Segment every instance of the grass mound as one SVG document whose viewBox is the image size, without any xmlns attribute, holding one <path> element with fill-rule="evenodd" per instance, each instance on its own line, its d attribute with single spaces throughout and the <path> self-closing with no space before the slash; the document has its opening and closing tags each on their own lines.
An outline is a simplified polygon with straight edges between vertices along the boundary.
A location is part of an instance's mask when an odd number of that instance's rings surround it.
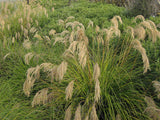
<svg viewBox="0 0 160 120">
<path fill-rule="evenodd" d="M 140 15 L 135 18 L 126 18 L 124 8 L 117 7 L 113 5 L 109 5 L 100 3 L 92 3 L 85 1 L 76 2 L 67 7 L 68 3 L 63 1 L 42 1 L 31 1 L 32 5 L 28 5 L 23 2 L 9 3 L 0 3 L 0 14 L 0 84 L 0 119 L 27 119 L 31 120 L 37 119 L 41 120 L 46 119 L 63 119 L 68 120 L 73 119 L 77 120 L 84 119 L 91 119 L 95 120 L 102 119 L 117 120 L 121 119 L 125 120 L 130 119 L 159 119 L 159 110 L 157 102 L 159 97 L 159 71 L 160 70 L 159 63 L 159 31 L 157 27 L 159 17 L 146 20 Z M 152 96 L 156 103 L 151 98 L 146 96 Z M 154 93 L 154 86 L 156 90 Z"/>
</svg>

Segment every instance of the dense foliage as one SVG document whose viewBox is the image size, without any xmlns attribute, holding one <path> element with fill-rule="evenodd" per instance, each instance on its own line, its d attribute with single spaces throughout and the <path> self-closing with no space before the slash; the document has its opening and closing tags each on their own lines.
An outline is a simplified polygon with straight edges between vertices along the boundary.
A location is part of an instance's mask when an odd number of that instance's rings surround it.
<svg viewBox="0 0 160 120">
<path fill-rule="evenodd" d="M 31 120 L 64 120 L 68 120 L 73 119 L 78 120 L 82 119 L 101 120 L 105 119 L 114 120 L 133 120 L 137 119 L 141 120 L 154 119 L 152 120 L 160 119 L 159 113 L 160 85 L 159 81 L 160 77 L 160 61 L 159 57 L 160 53 L 160 34 L 158 26 L 160 17 L 151 17 L 147 20 L 141 15 L 134 17 L 126 17 L 127 13 L 125 8 L 109 4 L 90 2 L 85 0 L 74 2 L 68 7 L 68 1 L 60 0 L 32 0 L 29 5 L 23 2 L 5 3 L 0 3 L 0 119 L 4 120 L 7 119 L 20 120 L 24 119 Z"/>
</svg>

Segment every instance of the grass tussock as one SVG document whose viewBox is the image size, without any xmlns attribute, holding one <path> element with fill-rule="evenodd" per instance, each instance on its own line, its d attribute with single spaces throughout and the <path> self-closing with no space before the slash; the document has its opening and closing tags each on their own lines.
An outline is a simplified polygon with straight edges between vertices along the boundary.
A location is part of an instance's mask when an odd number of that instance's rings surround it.
<svg viewBox="0 0 160 120">
<path fill-rule="evenodd" d="M 108 17 L 101 16 L 98 21 L 92 16 L 96 16 L 93 11 L 92 14 L 87 13 L 84 8 L 83 14 L 89 17 L 87 18 L 80 18 L 78 12 L 74 13 L 73 6 L 66 6 L 62 9 L 56 4 L 50 8 L 45 8 L 43 3 L 35 5 L 36 1 L 31 1 L 33 6 L 27 4 L 22 2 L 14 2 L 19 7 L 14 7 L 13 3 L 5 3 L 1 4 L 0 27 L 0 45 L 2 60 L 0 58 L 0 72 L 2 79 L 17 80 L 22 81 L 21 88 L 17 87 L 16 82 L 13 84 L 17 90 L 16 94 L 19 93 L 20 99 L 25 98 L 28 109 L 33 110 L 24 117 L 24 119 L 30 119 L 31 114 L 35 115 L 38 111 L 42 113 L 39 116 L 44 113 L 44 118 L 38 117 L 36 118 L 44 119 L 85 120 L 99 120 L 103 119 L 114 120 L 155 119 L 159 119 L 159 111 L 158 104 L 150 97 L 143 97 L 152 95 L 146 86 L 152 82 L 155 89 L 155 93 L 159 100 L 159 82 L 157 81 L 159 77 L 155 71 L 159 71 L 157 66 L 159 61 L 157 57 L 159 53 L 158 48 L 160 36 L 159 31 L 155 23 L 150 20 L 146 20 L 141 14 L 131 20 L 123 16 L 117 16 L 114 13 Z M 87 10 L 89 10 L 97 5 L 96 3 L 89 3 Z M 80 1 L 75 11 L 79 11 L 82 3 Z M 73 16 L 69 16 L 71 12 L 69 10 L 73 11 Z M 151 52 L 155 49 L 156 53 Z M 155 77 L 151 76 L 154 72 Z M 27 97 L 23 97 L 25 93 Z M 7 118 L 6 113 L 4 118 Z M 15 62 L 17 66 L 14 66 Z M 0 120 L 2 115 L 0 114 Z"/>
<path fill-rule="evenodd" d="M 111 63 L 112 59 L 115 59 L 114 56 L 110 60 L 109 56 L 113 54 L 120 58 L 125 55 L 125 51 L 121 52 L 120 55 L 118 53 L 114 52 L 115 48 L 110 48 L 109 40 L 113 45 L 112 41 L 116 36 L 120 37 L 121 32 L 119 28 L 118 19 L 122 25 L 123 22 L 119 16 L 115 16 L 111 21 L 114 25 L 106 29 L 101 29 L 97 26 L 95 30 L 97 36 L 97 40 L 101 35 L 101 39 L 104 39 L 104 44 L 98 41 L 98 46 L 94 47 L 98 47 L 97 56 L 102 54 L 102 58 L 95 63 L 91 56 L 96 54 L 89 46 L 89 42 L 88 38 L 85 34 L 86 27 L 77 21 L 68 23 L 64 20 L 63 24 L 58 24 L 64 26 L 66 25 L 66 29 L 60 33 L 56 33 L 53 29 L 53 34 L 52 34 L 55 38 L 54 47 L 58 42 L 62 42 L 65 46 L 69 46 L 66 50 L 63 55 L 65 60 L 60 65 L 56 66 L 50 63 L 48 64 L 42 63 L 39 68 L 44 70 L 52 79 L 52 83 L 59 82 L 58 84 L 63 84 L 63 82 L 68 81 L 68 85 L 64 89 L 65 93 L 65 97 L 66 103 L 70 103 L 69 107 L 65 110 L 65 114 L 64 119 L 69 120 L 74 114 L 74 119 L 99 119 L 103 116 L 103 112 L 110 111 L 110 106 L 108 102 L 109 101 L 105 102 L 105 100 L 110 100 L 111 95 L 107 92 L 113 89 L 109 87 L 113 84 L 112 79 L 106 74 L 109 74 L 108 68 Z M 131 114 L 134 114 L 137 118 L 138 116 L 136 111 L 137 107 L 143 113 L 143 101 L 140 105 L 135 102 L 130 103 L 132 99 L 129 99 L 129 103 L 130 107 L 123 104 L 121 105 L 119 104 L 120 107 L 117 109 L 114 105 L 114 110 L 111 112 L 109 112 L 109 116 L 105 119 L 132 119 Z M 127 48 L 125 48 L 126 52 L 130 52 L 132 47 L 139 51 L 141 53 L 144 66 L 144 70 L 143 73 L 147 73 L 148 70 L 150 70 L 149 58 L 147 56 L 145 48 L 141 45 L 140 41 L 135 39 L 134 30 L 131 26 L 127 28 L 131 30 L 132 40 Z M 128 58 L 126 56 L 122 61 L 120 60 L 118 65 L 121 72 L 121 67 L 125 67 L 126 63 L 122 66 L 123 61 Z M 108 110 L 100 109 L 102 105 L 109 106 Z M 137 91 L 139 97 L 135 99 L 142 101 L 142 95 Z M 114 95 L 117 100 L 126 100 L 119 96 Z M 47 99 L 43 100 L 39 98 L 39 102 L 38 102 L 33 105 L 39 104 Z M 118 89 L 120 85 L 126 84 L 124 81 L 123 84 L 119 83 L 114 84 L 117 85 Z M 35 99 L 39 97 L 36 96 L 42 96 L 39 92 L 35 95 Z M 109 69 L 119 69 L 113 66 Z M 86 95 L 88 89 L 91 93 L 88 95 Z M 70 26 L 71 26 L 71 31 L 66 30 Z M 128 71 L 125 76 L 129 74 L 130 68 L 128 68 Z M 130 109 L 133 109 L 134 112 L 129 113 Z M 84 111 L 88 111 L 88 114 L 84 114 L 83 115 Z M 71 112 L 74 108 L 76 113 Z M 131 90 L 131 92 L 135 91 L 133 87 Z M 109 86 L 103 86 L 107 83 Z M 135 104 L 136 108 L 131 105 Z M 99 49 L 101 45 L 103 49 Z M 82 73 L 85 69 L 86 73 Z M 105 71 L 108 73 L 100 73 Z M 50 88 L 51 92 L 54 89 Z M 133 83 L 129 85 L 134 86 Z M 107 90 L 106 93 L 104 89 L 108 89 Z M 96 111 L 99 109 L 101 112 Z M 35 76 L 34 74 L 30 76 Z M 94 63 L 94 66 L 91 65 Z M 33 87 L 33 85 L 29 88 Z M 89 101 L 89 105 L 87 101 Z M 78 105 L 76 104 L 78 101 Z M 141 25 L 142 23 L 138 24 Z"/>
</svg>

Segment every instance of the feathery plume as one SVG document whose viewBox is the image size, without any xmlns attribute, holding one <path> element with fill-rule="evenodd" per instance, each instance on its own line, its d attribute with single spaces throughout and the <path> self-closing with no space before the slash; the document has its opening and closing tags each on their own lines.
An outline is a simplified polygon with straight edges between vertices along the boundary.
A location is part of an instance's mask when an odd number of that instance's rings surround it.
<svg viewBox="0 0 160 120">
<path fill-rule="evenodd" d="M 131 37 L 133 40 L 134 38 L 134 33 L 135 35 L 134 30 L 135 29 L 129 26 L 127 27 L 127 31 L 130 31 Z"/>
<path fill-rule="evenodd" d="M 28 52 L 25 56 L 25 64 L 29 65 L 30 60 L 33 58 L 34 55 L 31 51 L 29 54 Z"/>
<path fill-rule="evenodd" d="M 31 44 L 32 46 L 31 40 L 30 42 L 28 38 L 27 40 L 24 40 L 23 45 L 24 48 L 27 49 L 31 49 Z"/>
<path fill-rule="evenodd" d="M 7 53 L 3 58 L 4 62 L 5 60 L 10 54 L 11 53 Z"/>
<path fill-rule="evenodd" d="M 78 41 L 73 41 L 70 45 L 68 49 L 70 52 L 71 50 L 73 54 L 76 50 L 76 46 L 77 48 Z"/>
<path fill-rule="evenodd" d="M 54 12 L 54 7 L 52 7 L 52 12 Z"/>
<path fill-rule="evenodd" d="M 85 36 L 85 32 L 84 29 L 79 29 L 78 31 L 77 29 L 76 36 L 76 40 L 79 41 L 84 41 L 87 46 L 88 44 L 88 39 L 86 35 Z"/>
<path fill-rule="evenodd" d="M 154 89 L 155 87 L 155 92 L 159 93 L 158 94 L 157 96 L 159 100 L 160 98 L 160 82 L 158 81 L 152 81 L 153 85 Z"/>
<path fill-rule="evenodd" d="M 69 41 L 71 44 L 74 40 L 74 31 L 72 31 L 70 35 Z"/>
<path fill-rule="evenodd" d="M 17 41 L 18 38 L 18 33 L 16 31 L 15 37 Z"/>
<path fill-rule="evenodd" d="M 42 102 L 42 104 L 46 104 L 47 102 L 48 97 L 47 99 L 48 95 L 47 97 L 48 89 L 49 88 L 45 88 L 37 92 L 33 99 L 32 103 L 32 107 L 34 107 L 36 105 L 40 105 Z"/>
<path fill-rule="evenodd" d="M 158 28 L 160 28 L 160 23 L 155 26 Z"/>
<path fill-rule="evenodd" d="M 78 26 L 82 29 L 85 30 L 85 28 L 83 24 L 77 21 L 72 22 L 74 23 L 74 29 L 77 25 Z"/>
<path fill-rule="evenodd" d="M 20 40 L 20 36 L 21 36 L 19 32 L 17 34 L 18 39 Z"/>
<path fill-rule="evenodd" d="M 74 29 L 79 27 L 84 30 L 85 30 L 85 28 L 83 24 L 77 21 L 73 21 L 75 22 L 69 22 L 66 24 L 66 28 L 68 28 L 70 25 L 72 28 L 73 31 Z"/>
<path fill-rule="evenodd" d="M 150 23 L 150 24 L 153 29 L 157 29 L 157 28 L 154 22 L 150 20 L 146 20 L 146 22 Z"/>
<path fill-rule="evenodd" d="M 23 25 L 21 25 L 21 26 L 21 30 L 23 33 L 24 29 Z"/>
<path fill-rule="evenodd" d="M 66 23 L 66 27 L 67 29 L 70 25 L 72 28 L 73 31 L 74 29 L 74 23 L 70 22 Z"/>
<path fill-rule="evenodd" d="M 27 37 L 28 35 L 28 31 L 25 27 L 24 29 L 24 36 Z"/>
<path fill-rule="evenodd" d="M 80 65 L 81 63 L 82 68 L 84 68 L 86 64 L 87 60 L 87 50 L 88 52 L 86 45 L 84 41 L 81 41 L 78 43 L 77 50 L 79 52 L 78 54 L 78 58 Z"/>
<path fill-rule="evenodd" d="M 115 36 L 116 36 L 120 37 L 121 33 L 121 31 L 116 27 L 110 27 L 109 31 L 113 32 L 112 33 L 111 36 L 114 32 Z"/>
<path fill-rule="evenodd" d="M 67 62 L 63 61 L 58 67 L 57 69 L 56 80 L 60 80 L 60 82 L 63 78 L 63 77 L 67 70 L 67 64 L 68 66 Z"/>
<path fill-rule="evenodd" d="M 88 54 L 87 45 L 86 44 L 88 43 L 84 42 L 88 40 L 81 41 L 79 40 L 82 39 L 80 40 L 84 39 L 82 38 L 78 38 L 79 41 L 74 41 L 70 44 L 69 48 L 65 51 L 64 55 L 67 56 L 73 57 L 74 52 L 75 53 L 78 54 L 78 58 L 80 65 L 81 63 L 82 68 L 84 68 L 86 64 L 87 60 L 87 52 Z"/>
<path fill-rule="evenodd" d="M 97 37 L 97 39 L 98 43 L 104 45 L 104 41 L 102 35 L 100 33 Z"/>
<path fill-rule="evenodd" d="M 79 104 L 77 108 L 75 113 L 75 117 L 74 120 L 81 120 L 81 105 Z"/>
<path fill-rule="evenodd" d="M 54 42 L 53 45 L 53 46 L 58 42 L 60 42 L 65 43 L 66 41 L 64 38 L 60 37 L 56 37 Z"/>
<path fill-rule="evenodd" d="M 12 36 L 12 44 L 14 44 L 15 40 L 14 36 L 13 38 Z"/>
<path fill-rule="evenodd" d="M 71 33 L 69 31 L 65 30 L 58 35 L 62 36 L 66 36 L 64 35 Z"/>
<path fill-rule="evenodd" d="M 147 31 L 149 36 L 149 39 L 152 39 L 153 44 L 155 41 L 156 43 L 157 38 L 160 38 L 160 33 L 157 29 L 155 24 L 153 24 L 155 23 L 150 20 L 146 20 L 148 21 L 144 21 L 139 24 L 147 29 L 149 30 Z"/>
<path fill-rule="evenodd" d="M 100 27 L 96 25 L 95 32 L 96 30 L 96 33 L 100 32 Z"/>
<path fill-rule="evenodd" d="M 93 27 L 93 21 L 90 20 L 88 24 L 88 27 L 86 28 Z"/>
<path fill-rule="evenodd" d="M 40 35 L 36 33 L 34 36 L 36 38 L 40 40 L 43 40 L 41 36 Z"/>
<path fill-rule="evenodd" d="M 34 27 L 33 26 L 30 30 L 30 34 L 31 32 L 32 34 L 36 32 L 38 30 Z"/>
<path fill-rule="evenodd" d="M 35 20 L 36 25 L 38 26 L 39 24 L 37 20 Z"/>
<path fill-rule="evenodd" d="M 30 17 L 30 22 L 33 23 L 33 19 L 31 18 Z"/>
<path fill-rule="evenodd" d="M 117 114 L 116 116 L 116 120 L 121 120 L 121 118 L 120 114 Z"/>
<path fill-rule="evenodd" d="M 152 98 L 145 96 L 145 102 L 147 103 L 147 107 L 144 112 L 148 114 L 150 118 L 152 118 L 154 120 L 159 120 L 160 118 L 160 109 L 157 109 L 157 107 Z"/>
<path fill-rule="evenodd" d="M 104 42 L 106 47 L 107 47 L 107 51 L 109 51 L 109 43 L 111 38 L 113 34 L 113 30 L 112 32 L 110 28 L 109 30 L 107 29 L 103 29 L 102 32 L 105 32 L 106 35 L 105 40 Z"/>
<path fill-rule="evenodd" d="M 5 21 L 3 19 L 1 22 L 2 27 L 3 26 L 5 25 Z"/>
<path fill-rule="evenodd" d="M 29 68 L 27 71 L 27 76 L 26 80 L 23 85 L 23 90 L 26 96 L 27 95 L 29 98 L 31 90 L 34 85 L 34 83 L 38 78 L 39 80 L 40 74 L 40 66 L 38 65 L 35 67 Z"/>
<path fill-rule="evenodd" d="M 96 112 L 95 103 L 94 103 L 92 107 L 92 112 L 91 110 L 90 116 L 91 120 L 99 120 Z"/>
<path fill-rule="evenodd" d="M 100 94 L 101 92 L 99 80 L 97 78 L 95 85 L 95 95 L 94 99 L 95 97 L 95 102 L 97 102 L 97 104 L 100 99 Z"/>
<path fill-rule="evenodd" d="M 147 107 L 144 112 L 147 113 L 152 120 L 160 120 L 160 109 L 158 109 L 154 107 Z"/>
<path fill-rule="evenodd" d="M 53 68 L 53 64 L 51 63 L 42 63 L 40 66 L 41 70 L 42 68 L 44 72 L 51 72 L 52 68 Z"/>
<path fill-rule="evenodd" d="M 72 80 L 68 85 L 66 88 L 65 92 L 66 94 L 66 99 L 67 101 L 72 98 L 73 90 L 74 84 L 74 80 Z"/>
<path fill-rule="evenodd" d="M 137 49 L 140 53 L 141 53 L 144 66 L 144 72 L 142 73 L 146 73 L 148 69 L 149 71 L 150 69 L 150 67 L 149 60 L 146 54 L 146 51 L 142 46 L 140 42 L 141 41 L 135 40 L 133 41 L 132 42 L 133 48 Z"/>
<path fill-rule="evenodd" d="M 95 81 L 99 78 L 100 74 L 100 68 L 97 62 L 94 66 L 93 77 L 93 78 Z"/>
<path fill-rule="evenodd" d="M 53 82 L 55 77 L 56 77 L 57 71 L 57 66 L 54 66 L 51 70 L 51 82 Z"/>
<path fill-rule="evenodd" d="M 160 31 L 159 31 L 156 29 L 155 31 L 157 35 L 157 36 L 160 40 Z"/>
<path fill-rule="evenodd" d="M 50 37 L 52 34 L 52 36 L 55 35 L 56 31 L 52 29 L 51 29 L 49 33 Z"/>
<path fill-rule="evenodd" d="M 71 120 L 71 115 L 72 117 L 71 110 L 72 106 L 70 105 L 65 112 L 65 116 L 64 120 Z"/>
<path fill-rule="evenodd" d="M 64 21 L 67 22 L 70 20 L 76 18 L 74 16 L 71 16 L 67 17 L 68 18 Z"/>
<path fill-rule="evenodd" d="M 113 26 L 108 29 L 110 30 L 106 29 L 103 29 L 102 32 L 105 32 L 106 35 L 104 43 L 105 43 L 105 47 L 106 45 L 108 52 L 109 50 L 109 42 L 112 37 L 115 37 L 113 35 L 120 37 L 121 33 L 119 29 L 115 27 L 113 27 Z"/>
<path fill-rule="evenodd" d="M 150 30 L 152 29 L 152 27 L 150 23 L 146 21 L 144 21 L 139 24 L 139 25 L 144 27 Z"/>
<path fill-rule="evenodd" d="M 123 23 L 120 16 L 114 16 L 111 20 L 111 21 L 115 28 L 118 28 L 118 21 L 122 24 Z"/>
<path fill-rule="evenodd" d="M 44 36 L 45 40 L 47 41 L 51 41 L 49 37 L 50 36 Z"/>
<path fill-rule="evenodd" d="M 148 31 L 149 36 L 149 40 L 150 38 L 154 44 L 155 43 L 157 39 L 157 33 L 155 29 L 151 29 L 149 33 Z"/>
<path fill-rule="evenodd" d="M 135 36 L 136 36 L 138 40 L 144 40 L 146 36 L 146 32 L 144 28 L 141 26 L 137 26 L 134 30 Z"/>
<path fill-rule="evenodd" d="M 23 18 L 22 17 L 18 19 L 18 22 L 21 24 L 23 24 Z"/>
<path fill-rule="evenodd" d="M 153 85 L 154 89 L 155 87 L 155 92 L 160 92 L 160 82 L 158 81 L 152 81 Z"/>
<path fill-rule="evenodd" d="M 54 97 L 54 92 L 52 92 L 48 94 L 47 97 L 47 102 L 49 103 L 53 101 Z"/>
<path fill-rule="evenodd" d="M 151 97 L 145 96 L 145 99 L 144 99 L 147 104 L 148 107 L 156 107 L 156 105 Z"/>
<path fill-rule="evenodd" d="M 27 23 L 27 29 L 29 30 L 31 28 L 31 24 L 29 23 Z"/>
<path fill-rule="evenodd" d="M 138 18 L 139 19 L 143 21 L 145 21 L 145 19 L 142 15 L 137 15 L 135 18 L 135 22 Z"/>
<path fill-rule="evenodd" d="M 58 21 L 59 26 L 60 25 L 64 25 L 64 21 L 61 19 L 59 20 Z"/>
<path fill-rule="evenodd" d="M 44 36 L 44 40 L 45 40 L 47 44 L 51 44 L 51 41 L 49 37 L 48 36 Z"/>
</svg>

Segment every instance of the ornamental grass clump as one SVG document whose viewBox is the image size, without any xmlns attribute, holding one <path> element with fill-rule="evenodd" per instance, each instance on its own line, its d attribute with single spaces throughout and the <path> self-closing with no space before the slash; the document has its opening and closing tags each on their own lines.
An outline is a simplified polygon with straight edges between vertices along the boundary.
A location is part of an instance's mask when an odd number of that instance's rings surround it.
<svg viewBox="0 0 160 120">
<path fill-rule="evenodd" d="M 71 119 L 80 120 L 97 120 L 106 119 L 113 120 L 111 119 L 121 120 L 148 119 L 147 115 L 142 113 L 145 111 L 145 103 L 143 98 L 142 91 L 137 90 L 137 83 L 142 90 L 144 85 L 138 84 L 141 82 L 138 78 L 136 81 L 134 76 L 138 74 L 142 74 L 142 67 L 138 63 L 141 57 L 135 55 L 134 49 L 138 50 L 141 54 L 144 68 L 143 72 L 146 73 L 150 68 L 149 59 L 146 53 L 145 46 L 143 47 L 140 41 L 136 37 L 139 35 L 135 34 L 135 28 L 129 27 L 128 28 L 131 32 L 132 37 L 126 40 L 128 38 L 128 34 L 125 36 L 125 33 L 119 29 L 119 23 L 124 24 L 119 16 L 115 16 L 111 21 L 112 25 L 108 28 L 101 29 L 100 27 L 90 25 L 87 29 L 83 24 L 76 21 L 72 22 L 66 22 L 65 20 L 61 20 L 61 23 L 63 23 L 64 29 L 60 34 L 54 31 L 48 36 L 46 36 L 42 39 L 48 39 L 51 43 L 53 41 L 54 45 L 60 42 L 65 45 L 66 49 L 62 55 L 63 56 L 63 60 L 60 64 L 56 65 L 49 63 L 43 63 L 34 67 L 28 69 L 27 74 L 27 78 L 24 84 L 24 90 L 25 94 L 29 97 L 32 89 L 39 91 L 33 87 L 35 83 L 37 88 L 41 81 L 47 85 L 38 92 L 33 99 L 32 106 L 43 104 L 54 104 L 56 109 L 54 109 L 55 115 L 54 119 L 58 118 L 62 118 L 65 120 L 73 120 Z M 86 30 L 90 27 L 94 27 L 93 28 L 95 35 L 93 39 L 89 39 L 86 34 Z M 154 28 L 154 26 L 150 21 L 150 25 Z M 40 38 L 37 32 L 36 38 Z M 52 35 L 53 39 L 49 39 Z M 126 38 L 122 40 L 121 37 Z M 144 27 L 140 25 L 139 27 Z M 59 114 L 61 112 L 64 114 Z M 124 36 L 121 36 L 122 33 Z"/>
</svg>

